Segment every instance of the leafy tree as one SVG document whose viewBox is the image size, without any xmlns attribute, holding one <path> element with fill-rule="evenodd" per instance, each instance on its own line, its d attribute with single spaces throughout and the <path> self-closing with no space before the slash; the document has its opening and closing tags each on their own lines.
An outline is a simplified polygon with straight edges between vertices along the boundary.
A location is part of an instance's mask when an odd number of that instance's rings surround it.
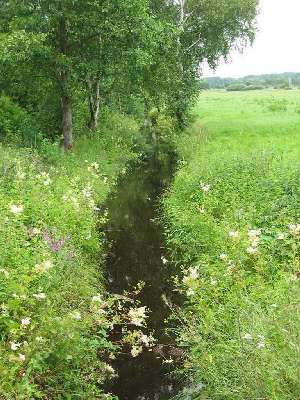
<svg viewBox="0 0 300 400">
<path fill-rule="evenodd" d="M 242 46 L 253 39 L 255 27 L 254 21 L 257 9 L 257 0 L 117 0 L 45 0 L 0 0 L 1 11 L 0 20 L 1 26 L 0 33 L 1 37 L 0 52 L 3 56 L 0 61 L 1 89 L 24 107 L 33 110 L 50 109 L 55 121 L 60 116 L 65 149 L 70 150 L 73 145 L 73 126 L 74 100 L 86 96 L 90 116 L 88 124 L 91 130 L 96 130 L 102 105 L 112 103 L 128 112 L 134 104 L 147 116 L 153 107 L 166 114 L 176 117 L 180 126 L 184 126 L 185 114 L 191 100 L 198 90 L 201 63 L 206 60 L 214 68 L 221 56 L 226 57 L 233 46 Z M 60 102 L 61 110 L 57 109 Z"/>
<path fill-rule="evenodd" d="M 20 27 L 28 36 L 43 35 L 43 57 L 27 57 L 27 65 L 31 64 L 34 69 L 39 68 L 45 77 L 50 77 L 59 90 L 62 110 L 62 128 L 64 139 L 64 147 L 67 151 L 72 148 L 73 143 L 72 100 L 76 88 L 85 86 L 89 102 L 90 116 L 89 127 L 96 129 L 99 110 L 101 81 L 109 76 L 112 72 L 112 66 L 133 47 L 135 36 L 147 17 L 147 2 L 142 0 L 120 0 L 116 2 L 96 0 L 56 0 L 51 2 L 44 0 L 23 1 L 9 0 L 2 2 L 4 7 L 2 15 L 4 34 L 14 32 L 16 26 Z M 114 71 L 116 79 L 117 71 Z"/>
<path fill-rule="evenodd" d="M 174 81 L 172 107 L 180 125 L 184 125 L 184 115 L 193 95 L 199 91 L 199 78 L 201 74 L 201 65 L 205 60 L 214 69 L 220 58 L 227 56 L 233 47 L 241 48 L 246 44 L 254 39 L 255 27 L 255 19 L 257 12 L 258 0 L 153 0 L 153 7 L 164 19 L 168 18 L 177 28 L 177 39 L 174 43 L 174 50 L 177 56 L 177 70 Z"/>
</svg>

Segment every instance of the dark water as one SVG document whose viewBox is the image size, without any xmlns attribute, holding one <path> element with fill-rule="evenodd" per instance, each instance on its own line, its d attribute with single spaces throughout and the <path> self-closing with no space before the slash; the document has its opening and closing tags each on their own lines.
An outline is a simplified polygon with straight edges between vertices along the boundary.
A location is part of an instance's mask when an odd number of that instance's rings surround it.
<svg viewBox="0 0 300 400">
<path fill-rule="evenodd" d="M 154 157 L 147 161 L 131 167 L 130 171 L 120 180 L 116 191 L 107 204 L 109 215 L 109 222 L 106 228 L 106 235 L 109 249 L 107 261 L 108 280 L 110 284 L 109 290 L 115 293 L 120 293 L 131 288 L 140 281 L 144 281 L 146 285 L 139 296 L 142 306 L 147 306 L 151 311 L 147 326 L 156 332 L 154 334 L 158 343 L 153 351 L 146 351 L 136 358 L 123 354 L 116 361 L 114 366 L 120 376 L 107 389 L 121 400 L 164 400 L 169 399 L 173 396 L 176 386 L 169 376 L 171 365 L 162 364 L 162 360 L 168 358 L 172 348 L 172 339 L 164 333 L 164 320 L 169 315 L 169 310 L 162 298 L 163 294 L 169 296 L 171 292 L 169 280 L 170 276 L 170 265 L 163 263 L 162 259 L 165 255 L 162 228 L 157 219 L 159 212 L 159 200 L 164 190 L 168 187 L 174 171 L 175 159 L 174 155 L 166 155 L 159 160 Z M 155 351 L 160 348 L 164 349 L 160 352 Z"/>
</svg>

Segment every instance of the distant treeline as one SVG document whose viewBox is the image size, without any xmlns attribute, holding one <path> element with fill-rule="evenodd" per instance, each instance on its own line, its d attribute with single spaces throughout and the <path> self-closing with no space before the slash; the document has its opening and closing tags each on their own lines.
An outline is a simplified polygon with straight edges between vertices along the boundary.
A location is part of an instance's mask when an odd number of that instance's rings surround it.
<svg viewBox="0 0 300 400">
<path fill-rule="evenodd" d="M 279 74 L 250 75 L 242 78 L 228 78 L 212 77 L 206 78 L 202 80 L 201 85 L 202 89 L 206 90 L 213 89 L 225 89 L 229 91 L 261 90 L 260 89 L 268 88 L 287 89 L 295 87 L 300 87 L 300 73 L 283 73 Z"/>
</svg>

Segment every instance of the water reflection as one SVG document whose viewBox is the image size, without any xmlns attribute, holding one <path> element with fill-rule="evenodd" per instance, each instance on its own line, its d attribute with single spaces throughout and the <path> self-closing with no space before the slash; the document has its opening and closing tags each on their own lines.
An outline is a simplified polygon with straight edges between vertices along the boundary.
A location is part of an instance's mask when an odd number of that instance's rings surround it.
<svg viewBox="0 0 300 400">
<path fill-rule="evenodd" d="M 162 229 L 157 219 L 160 197 L 164 189 L 168 187 L 174 170 L 175 158 L 173 154 L 165 154 L 163 158 L 154 157 L 136 166 L 132 166 L 130 172 L 120 180 L 116 193 L 108 201 L 107 206 L 109 213 L 109 222 L 106 228 L 106 234 L 109 246 L 107 265 L 109 288 L 112 292 L 120 293 L 141 281 L 145 281 L 145 287 L 140 296 L 140 301 L 152 311 L 149 320 L 150 329 L 155 330 L 155 335 L 160 345 L 153 351 L 145 352 L 135 359 L 125 355 L 120 356 L 114 366 L 118 370 L 119 377 L 108 389 L 122 400 L 168 400 L 174 392 L 174 384 L 168 376 L 171 368 L 170 364 L 162 364 L 163 351 L 170 348 L 171 339 L 164 334 L 163 329 L 164 321 L 170 311 L 163 300 L 163 296 L 170 293 L 169 281 L 170 267 L 165 258 Z"/>
</svg>

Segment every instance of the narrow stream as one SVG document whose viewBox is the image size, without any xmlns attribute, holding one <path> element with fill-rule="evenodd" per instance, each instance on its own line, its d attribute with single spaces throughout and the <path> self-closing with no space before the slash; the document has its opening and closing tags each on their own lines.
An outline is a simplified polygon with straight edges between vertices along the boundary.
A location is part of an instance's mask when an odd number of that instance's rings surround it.
<svg viewBox="0 0 300 400">
<path fill-rule="evenodd" d="M 163 192 L 168 186 L 173 175 L 175 164 L 175 156 L 166 154 L 159 160 L 154 157 L 137 165 L 132 166 L 127 174 L 121 178 L 116 191 L 110 198 L 107 204 L 109 215 L 109 222 L 106 228 L 106 235 L 108 243 L 107 274 L 111 292 L 121 294 L 124 290 L 128 290 L 141 281 L 145 281 L 145 286 L 140 295 L 139 299 L 143 306 L 147 306 L 151 311 L 148 323 L 149 329 L 153 330 L 158 343 L 157 348 L 171 349 L 173 340 L 164 333 L 164 321 L 170 311 L 163 301 L 162 296 L 171 293 L 169 280 L 170 276 L 170 266 L 164 261 L 164 245 L 162 228 L 158 221 L 159 201 Z M 136 358 L 126 354 L 119 356 L 114 365 L 119 377 L 113 381 L 108 390 L 122 400 L 166 400 L 172 398 L 176 386 L 169 376 L 171 365 L 162 362 L 167 355 L 158 355 L 156 351 L 146 351 Z"/>
</svg>

